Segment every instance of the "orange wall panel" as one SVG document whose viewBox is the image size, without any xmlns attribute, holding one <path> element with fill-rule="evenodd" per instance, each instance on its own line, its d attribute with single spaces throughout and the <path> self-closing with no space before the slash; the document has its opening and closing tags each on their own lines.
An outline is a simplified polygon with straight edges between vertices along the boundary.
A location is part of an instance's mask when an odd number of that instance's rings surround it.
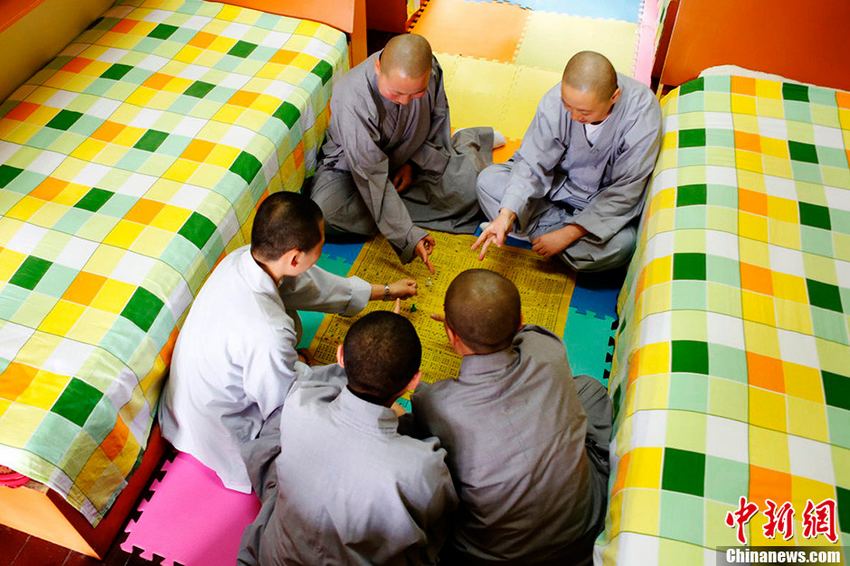
<svg viewBox="0 0 850 566">
<path fill-rule="evenodd" d="M 795 80 L 850 90 L 850 42 L 847 37 L 850 20 L 850 0 L 820 0 L 813 2 L 798 0 L 772 0 L 768 3 L 758 0 L 680 0 L 660 81 L 669 85 L 678 85 L 696 77 L 700 71 L 710 66 L 732 64 L 763 72 L 779 74 Z"/>
</svg>

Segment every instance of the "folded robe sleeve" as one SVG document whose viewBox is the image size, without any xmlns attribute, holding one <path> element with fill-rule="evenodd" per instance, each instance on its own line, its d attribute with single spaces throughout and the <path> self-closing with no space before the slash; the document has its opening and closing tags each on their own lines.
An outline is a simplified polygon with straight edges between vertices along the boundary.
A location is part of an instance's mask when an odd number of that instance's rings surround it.
<svg viewBox="0 0 850 566">
<path fill-rule="evenodd" d="M 657 104 L 648 104 L 636 110 L 634 123 L 625 133 L 616 153 L 612 166 L 611 182 L 593 198 L 587 207 L 573 216 L 571 223 L 580 225 L 589 232 L 584 238 L 591 242 L 601 244 L 606 242 L 641 213 L 643 196 L 647 181 L 654 168 L 659 149 L 660 139 L 660 111 Z"/>
<path fill-rule="evenodd" d="M 404 203 L 389 178 L 389 158 L 379 147 L 380 133 L 376 120 L 360 113 L 362 109 L 353 104 L 345 104 L 332 109 L 339 117 L 341 139 L 339 143 L 344 149 L 347 163 L 356 187 L 378 228 L 404 263 L 410 262 L 414 258 L 416 244 L 427 235 L 426 231 L 414 225 Z"/>
<path fill-rule="evenodd" d="M 371 294 L 371 284 L 358 277 L 342 277 L 328 272 L 318 266 L 314 266 L 296 277 L 284 279 L 279 290 L 282 299 L 287 308 L 340 314 L 351 316 L 361 311 L 369 301 Z"/>
</svg>

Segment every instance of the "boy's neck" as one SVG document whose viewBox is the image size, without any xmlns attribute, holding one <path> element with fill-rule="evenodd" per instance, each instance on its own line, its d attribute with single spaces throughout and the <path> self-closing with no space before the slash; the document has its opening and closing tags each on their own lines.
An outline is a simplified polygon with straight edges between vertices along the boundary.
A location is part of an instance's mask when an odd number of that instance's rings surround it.
<svg viewBox="0 0 850 566">
<path fill-rule="evenodd" d="M 285 274 L 277 272 L 274 267 L 272 263 L 265 262 L 257 257 L 252 251 L 251 253 L 252 257 L 255 262 L 274 282 L 275 286 L 279 286 L 283 280 L 285 276 Z"/>
<path fill-rule="evenodd" d="M 467 348 L 468 353 L 460 354 L 464 357 L 475 356 L 484 356 L 496 354 L 510 349 L 512 347 L 510 346 L 501 349 L 488 352 L 475 352 Z"/>
<path fill-rule="evenodd" d="M 358 392 L 353 390 L 350 385 L 346 385 L 346 387 L 350 393 L 352 393 L 356 397 L 368 403 L 380 406 L 387 408 L 390 408 L 395 401 L 395 399 L 390 400 L 388 402 L 382 399 L 379 399 L 370 395 Z"/>
</svg>

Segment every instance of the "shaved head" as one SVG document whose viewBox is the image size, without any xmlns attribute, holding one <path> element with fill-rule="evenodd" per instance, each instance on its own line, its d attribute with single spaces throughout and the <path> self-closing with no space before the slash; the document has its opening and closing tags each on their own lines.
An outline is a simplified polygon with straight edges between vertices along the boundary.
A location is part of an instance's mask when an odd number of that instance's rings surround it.
<svg viewBox="0 0 850 566">
<path fill-rule="evenodd" d="M 384 74 L 397 73 L 402 76 L 412 78 L 418 78 L 431 71 L 432 65 L 432 53 L 431 46 L 425 38 L 419 35 L 411 34 L 403 34 L 391 38 L 385 47 L 381 55 L 381 69 Z"/>
<path fill-rule="evenodd" d="M 592 51 L 583 51 L 574 55 L 568 62 L 564 70 L 562 81 L 563 85 L 570 87 L 584 93 L 592 93 L 597 99 L 601 101 L 610 99 L 618 88 L 616 71 L 610 61 L 602 54 Z"/>
<path fill-rule="evenodd" d="M 517 332 L 521 322 L 521 302 L 519 293 L 513 282 L 494 272 L 484 269 L 471 269 L 460 274 L 452 281 L 445 295 L 445 322 L 475 354 L 487 354 L 508 348 Z"/>
</svg>

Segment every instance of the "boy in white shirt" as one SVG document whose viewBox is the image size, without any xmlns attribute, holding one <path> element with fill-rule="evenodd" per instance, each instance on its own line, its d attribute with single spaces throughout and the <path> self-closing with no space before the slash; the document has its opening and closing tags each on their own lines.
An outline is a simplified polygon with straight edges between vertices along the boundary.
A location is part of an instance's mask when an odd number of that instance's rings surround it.
<svg viewBox="0 0 850 566">
<path fill-rule="evenodd" d="M 300 328 L 296 308 L 349 315 L 359 313 L 369 300 L 405 298 L 416 294 L 416 282 L 406 279 L 383 285 L 371 285 L 358 277 L 342 278 L 316 267 L 325 238 L 321 210 L 310 199 L 299 194 L 282 192 L 268 196 L 259 208 L 252 228 L 251 245 L 234 250 L 217 266 L 196 297 L 176 342 L 170 374 L 162 395 L 159 418 L 164 437 L 179 450 L 189 453 L 217 473 L 226 487 L 249 494 L 251 485 L 239 451 L 242 444 L 256 437 L 264 421 L 281 406 L 296 376 L 306 375 L 312 370 L 297 359 L 296 347 Z"/>
</svg>

